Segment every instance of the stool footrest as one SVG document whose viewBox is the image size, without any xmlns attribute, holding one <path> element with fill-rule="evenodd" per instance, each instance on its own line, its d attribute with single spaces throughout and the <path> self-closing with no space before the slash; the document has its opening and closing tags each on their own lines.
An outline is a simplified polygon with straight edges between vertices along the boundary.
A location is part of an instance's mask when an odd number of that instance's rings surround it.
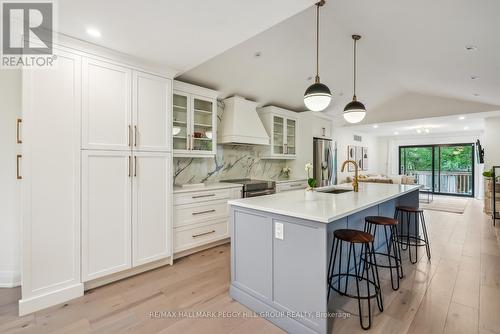
<svg viewBox="0 0 500 334">
<path fill-rule="evenodd" d="M 366 279 L 368 278 L 358 276 L 354 274 L 346 274 L 335 274 L 330 277 L 329 287 L 340 295 L 345 296 L 352 298 L 359 299 L 371 299 L 376 297 L 380 291 L 380 287 L 372 280 Z M 344 277 L 352 277 L 359 282 L 360 286 L 362 284 L 366 285 L 366 281 L 368 281 L 370 287 L 369 290 L 374 290 L 374 294 L 370 294 L 367 290 L 367 295 L 363 295 L 359 296 L 350 294 L 349 293 L 345 293 L 345 289 L 339 289 L 333 285 L 336 285 L 330 282 L 336 277 L 340 279 Z M 361 284 L 360 282 L 365 282 Z"/>
</svg>

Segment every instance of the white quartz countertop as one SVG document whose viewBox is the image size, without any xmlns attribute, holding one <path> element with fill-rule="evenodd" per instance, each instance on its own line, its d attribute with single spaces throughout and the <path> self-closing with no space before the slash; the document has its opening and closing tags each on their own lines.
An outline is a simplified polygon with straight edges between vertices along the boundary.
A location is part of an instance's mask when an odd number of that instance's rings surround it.
<svg viewBox="0 0 500 334">
<path fill-rule="evenodd" d="M 315 191 L 312 199 L 306 199 L 305 191 L 301 190 L 291 191 L 264 196 L 232 200 L 228 202 L 230 205 L 284 215 L 309 220 L 327 223 L 340 219 L 349 215 L 398 197 L 402 195 L 418 189 L 420 185 L 383 184 L 370 183 L 360 183 L 359 188 L 359 192 L 347 192 L 339 194 L 324 193 Z M 328 187 L 334 189 L 352 189 L 351 185 L 344 184 L 344 185 Z"/>
<path fill-rule="evenodd" d="M 220 182 L 212 182 L 210 183 L 206 182 L 208 183 L 199 184 L 195 184 L 183 187 L 184 186 L 174 185 L 173 190 L 174 194 L 179 193 L 195 192 L 199 191 L 203 191 L 208 190 L 206 191 L 221 189 L 237 188 L 241 188 L 243 186 L 240 184 Z"/>
</svg>

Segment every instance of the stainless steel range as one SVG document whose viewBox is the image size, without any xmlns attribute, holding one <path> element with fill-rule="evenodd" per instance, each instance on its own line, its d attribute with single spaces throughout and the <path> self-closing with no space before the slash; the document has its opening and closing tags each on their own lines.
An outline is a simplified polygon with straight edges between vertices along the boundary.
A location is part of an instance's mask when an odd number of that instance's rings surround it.
<svg viewBox="0 0 500 334">
<path fill-rule="evenodd" d="M 273 194 L 276 192 L 275 183 L 274 181 L 257 180 L 249 179 L 233 179 L 231 180 L 221 180 L 220 182 L 234 183 L 243 185 L 243 192 L 242 196 L 245 198 L 260 196 Z"/>
</svg>

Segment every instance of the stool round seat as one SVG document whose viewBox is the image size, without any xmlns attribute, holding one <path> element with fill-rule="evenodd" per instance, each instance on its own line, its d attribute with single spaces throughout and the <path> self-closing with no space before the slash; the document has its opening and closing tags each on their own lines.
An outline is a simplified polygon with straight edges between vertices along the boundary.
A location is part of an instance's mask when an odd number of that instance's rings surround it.
<svg viewBox="0 0 500 334">
<path fill-rule="evenodd" d="M 334 236 L 340 240 L 352 243 L 368 243 L 373 242 L 374 238 L 372 234 L 365 232 L 357 230 L 349 229 L 340 229 L 334 231 Z"/>
<path fill-rule="evenodd" d="M 423 212 L 423 209 L 419 208 L 420 207 L 403 206 L 397 206 L 396 209 L 397 210 L 405 212 L 409 212 L 418 213 Z"/>
<path fill-rule="evenodd" d="M 398 220 L 389 217 L 377 216 L 367 216 L 364 220 L 372 224 L 381 225 L 387 225 L 391 226 L 396 225 L 398 224 Z"/>
</svg>

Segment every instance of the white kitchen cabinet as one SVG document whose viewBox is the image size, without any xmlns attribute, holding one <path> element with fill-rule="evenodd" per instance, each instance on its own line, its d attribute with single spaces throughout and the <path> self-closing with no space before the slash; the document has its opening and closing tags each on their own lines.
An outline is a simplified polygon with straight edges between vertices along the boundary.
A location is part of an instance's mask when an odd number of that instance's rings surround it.
<svg viewBox="0 0 500 334">
<path fill-rule="evenodd" d="M 171 217 L 172 213 L 171 208 L 172 177 L 171 158 L 171 153 L 134 152 L 132 197 L 132 232 L 133 238 L 132 251 L 132 265 L 136 266 L 157 260 L 165 258 L 171 255 Z"/>
<path fill-rule="evenodd" d="M 171 132 L 170 121 L 171 115 L 170 111 L 172 100 L 172 81 L 168 79 L 134 70 L 132 89 L 133 94 L 132 101 L 133 104 L 132 109 L 134 149 L 142 151 L 156 151 L 167 152 L 171 150 Z"/>
<path fill-rule="evenodd" d="M 276 184 L 276 191 L 277 193 L 295 190 L 303 190 L 307 188 L 308 184 L 307 185 L 307 180 L 303 179 L 305 180 L 296 180 L 284 182 L 280 182 Z"/>
<path fill-rule="evenodd" d="M 268 107 L 259 108 L 258 111 L 260 117 L 271 139 L 270 145 L 264 158 L 271 159 L 295 159 L 297 155 L 297 142 L 296 138 L 298 133 L 299 121 L 295 113 L 284 109 L 272 106 L 266 106 Z"/>
<path fill-rule="evenodd" d="M 84 290 L 80 280 L 80 158 L 81 88 L 81 57 L 73 53 L 55 50 L 57 57 L 55 65 L 52 69 L 23 69 L 23 111 L 22 156 L 19 160 L 19 172 L 22 184 L 22 298 L 19 303 L 19 311 L 21 315 L 82 295 Z"/>
<path fill-rule="evenodd" d="M 188 84 L 182 82 L 174 81 L 173 104 L 172 129 L 173 147 L 174 156 L 185 157 L 212 157 L 216 154 L 217 124 L 217 98 L 218 92 L 200 87 Z"/>
<path fill-rule="evenodd" d="M 88 58 L 84 58 L 82 68 L 82 104 L 83 110 L 82 121 L 82 149 L 129 150 L 133 140 L 131 104 L 131 98 L 132 70 L 126 67 L 103 61 Z"/>
<path fill-rule="evenodd" d="M 226 239 L 230 236 L 228 221 L 228 200 L 232 199 L 241 198 L 242 192 L 241 186 L 227 187 L 225 186 L 220 189 L 195 189 L 187 191 L 186 190 L 174 194 L 174 252 L 178 254 L 182 252 L 185 255 L 198 248 L 214 242 Z"/>
<path fill-rule="evenodd" d="M 111 151 L 82 151 L 82 278 L 84 282 L 131 268 L 131 249 L 132 245 L 131 232 L 131 198 L 133 170 L 133 157 L 129 152 Z"/>
</svg>

